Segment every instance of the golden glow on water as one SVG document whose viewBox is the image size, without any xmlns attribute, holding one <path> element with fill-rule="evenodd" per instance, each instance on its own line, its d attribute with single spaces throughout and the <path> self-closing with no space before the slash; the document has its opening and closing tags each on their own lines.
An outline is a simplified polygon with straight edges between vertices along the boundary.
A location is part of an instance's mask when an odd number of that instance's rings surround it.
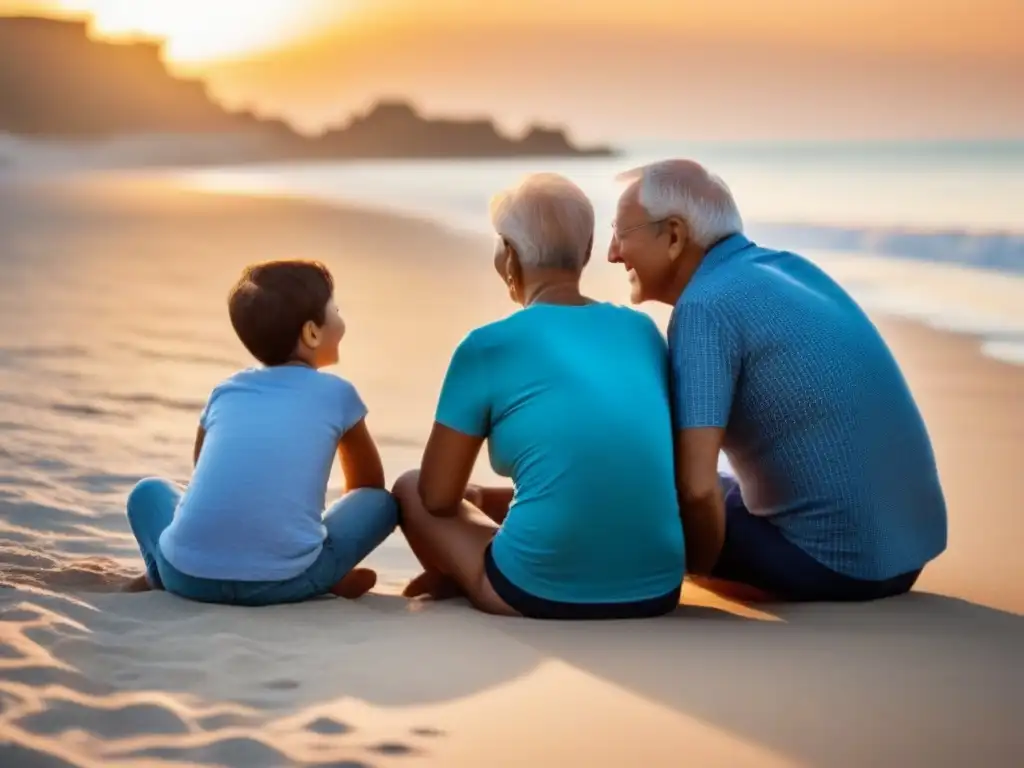
<svg viewBox="0 0 1024 768">
<path fill-rule="evenodd" d="M 280 184 L 275 184 L 273 174 L 256 172 L 244 173 L 216 170 L 203 170 L 184 173 L 174 179 L 177 186 L 183 189 L 213 194 L 236 195 L 251 197 L 276 197 L 280 198 L 301 197 L 298 193 L 292 194 L 280 188 Z"/>
</svg>

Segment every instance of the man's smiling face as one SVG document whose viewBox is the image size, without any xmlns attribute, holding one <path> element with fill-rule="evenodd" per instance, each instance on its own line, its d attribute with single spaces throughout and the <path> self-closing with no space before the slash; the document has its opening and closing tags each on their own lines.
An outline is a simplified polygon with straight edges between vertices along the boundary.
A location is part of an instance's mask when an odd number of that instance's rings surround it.
<svg viewBox="0 0 1024 768">
<path fill-rule="evenodd" d="M 634 182 L 623 192 L 618 204 L 608 256 L 609 262 L 620 264 L 626 269 L 631 288 L 631 301 L 635 304 L 656 299 L 671 276 L 671 263 L 661 231 L 660 222 L 652 221 L 649 215 L 639 202 L 639 182 Z"/>
</svg>

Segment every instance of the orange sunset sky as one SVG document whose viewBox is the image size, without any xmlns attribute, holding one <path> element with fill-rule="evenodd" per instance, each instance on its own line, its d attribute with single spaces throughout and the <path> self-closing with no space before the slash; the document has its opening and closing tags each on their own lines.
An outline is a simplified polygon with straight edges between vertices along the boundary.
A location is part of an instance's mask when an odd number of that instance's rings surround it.
<svg viewBox="0 0 1024 768">
<path fill-rule="evenodd" d="M 514 131 L 533 118 L 566 123 L 579 138 L 791 139 L 1024 137 L 1024 0 L 630 0 L 626 2 L 530 0 L 486 4 L 477 0 L 0 0 L 0 13 L 35 12 L 59 15 L 93 13 L 95 35 L 116 37 L 140 32 L 167 38 L 167 61 L 176 72 L 202 75 L 222 101 L 284 116 L 304 128 L 319 128 L 383 96 L 410 97 L 430 113 L 488 113 Z"/>
</svg>

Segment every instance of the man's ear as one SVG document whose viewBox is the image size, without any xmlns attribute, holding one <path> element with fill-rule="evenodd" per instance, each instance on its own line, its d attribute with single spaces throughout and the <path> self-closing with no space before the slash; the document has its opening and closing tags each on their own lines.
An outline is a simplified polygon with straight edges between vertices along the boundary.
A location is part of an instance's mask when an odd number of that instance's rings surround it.
<svg viewBox="0 0 1024 768">
<path fill-rule="evenodd" d="M 689 229 L 685 221 L 678 217 L 671 217 L 664 222 L 669 237 L 668 254 L 670 261 L 674 262 L 684 253 L 689 237 Z"/>
<path fill-rule="evenodd" d="M 594 238 L 592 234 L 586 249 L 585 256 L 583 263 L 583 266 L 585 266 L 589 263 L 592 253 L 593 246 L 594 242 Z"/>
</svg>

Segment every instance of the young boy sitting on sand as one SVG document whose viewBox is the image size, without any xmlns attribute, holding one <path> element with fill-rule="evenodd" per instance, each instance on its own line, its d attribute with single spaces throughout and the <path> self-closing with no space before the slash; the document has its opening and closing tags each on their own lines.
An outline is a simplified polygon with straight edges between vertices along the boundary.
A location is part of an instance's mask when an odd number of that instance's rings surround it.
<svg viewBox="0 0 1024 768">
<path fill-rule="evenodd" d="M 156 477 L 142 480 L 129 495 L 126 514 L 145 561 L 146 574 L 133 582 L 129 590 L 162 589 L 196 601 L 248 605 L 296 602 L 329 592 L 353 599 L 370 590 L 377 580 L 374 571 L 355 566 L 387 538 L 397 524 L 397 504 L 384 488 L 384 474 L 379 453 L 365 423 L 366 408 L 351 382 L 320 370 L 339 361 L 338 347 L 346 328 L 333 299 L 333 278 L 324 265 L 303 261 L 275 261 L 247 267 L 229 297 L 229 316 L 239 339 L 262 366 L 237 372 L 214 389 L 201 415 L 194 450 L 195 471 L 184 494 L 176 485 Z M 324 513 L 326 489 L 335 453 L 339 454 L 348 492 Z"/>
</svg>

